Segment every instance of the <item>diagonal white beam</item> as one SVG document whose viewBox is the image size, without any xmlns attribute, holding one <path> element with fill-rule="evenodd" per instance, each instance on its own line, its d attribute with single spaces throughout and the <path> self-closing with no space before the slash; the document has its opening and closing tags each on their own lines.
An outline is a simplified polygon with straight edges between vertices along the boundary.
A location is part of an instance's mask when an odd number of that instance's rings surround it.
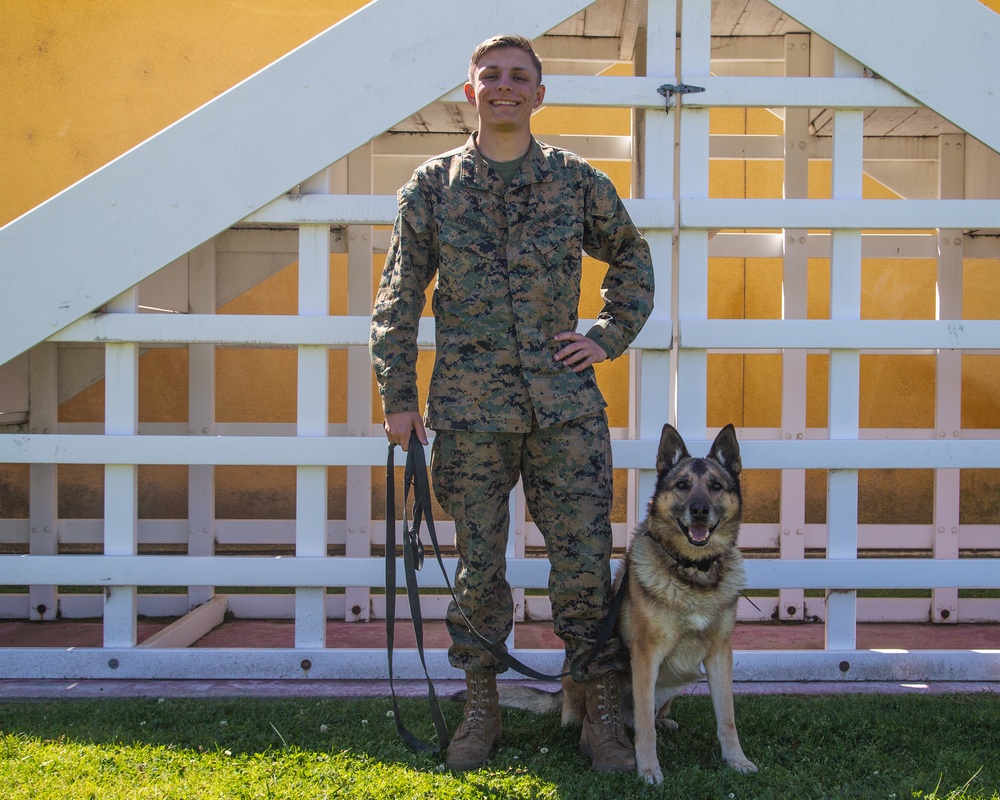
<svg viewBox="0 0 1000 800">
<path fill-rule="evenodd" d="M 899 88 L 996 151 L 1000 151 L 1000 16 L 976 0 L 839 0 L 835 3 L 806 0 L 771 0 L 774 5 Z"/>
<path fill-rule="evenodd" d="M 478 42 L 497 32 L 515 31 L 534 38 L 591 4 L 592 0 L 516 0 L 478 5 L 472 12 L 466 0 L 377 0 L 66 190 L 0 229 L 0 314 L 5 334 L 0 340 L 0 365 L 86 314 L 434 100 L 463 81 L 471 51 Z"/>
</svg>

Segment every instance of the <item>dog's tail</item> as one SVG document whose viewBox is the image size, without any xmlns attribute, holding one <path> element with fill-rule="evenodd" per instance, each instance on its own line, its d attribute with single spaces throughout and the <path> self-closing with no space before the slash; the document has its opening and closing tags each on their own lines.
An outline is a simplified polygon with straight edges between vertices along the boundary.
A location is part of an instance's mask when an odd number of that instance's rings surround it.
<svg viewBox="0 0 1000 800">
<path fill-rule="evenodd" d="M 498 691 L 500 704 L 505 707 L 522 709 L 536 713 L 548 713 L 561 711 L 562 706 L 562 697 L 563 693 L 561 689 L 553 692 L 534 687 L 504 682 L 498 682 Z"/>
<path fill-rule="evenodd" d="M 552 691 L 505 681 L 498 681 L 498 691 L 500 706 L 525 710 L 535 713 L 548 713 L 561 711 L 563 690 Z M 466 692 L 463 690 L 449 696 L 451 700 L 462 702 L 466 701 Z"/>
</svg>

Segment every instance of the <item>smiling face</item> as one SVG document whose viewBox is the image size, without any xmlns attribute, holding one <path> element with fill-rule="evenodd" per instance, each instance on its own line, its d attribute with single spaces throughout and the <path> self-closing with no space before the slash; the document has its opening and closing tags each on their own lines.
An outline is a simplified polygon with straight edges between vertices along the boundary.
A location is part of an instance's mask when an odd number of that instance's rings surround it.
<svg viewBox="0 0 1000 800">
<path fill-rule="evenodd" d="M 469 103 L 476 107 L 480 121 L 480 131 L 502 133 L 528 132 L 532 112 L 540 106 L 544 98 L 545 88 L 540 83 L 540 77 L 530 55 L 524 51 L 513 47 L 499 47 L 487 51 L 474 66 L 471 75 L 471 81 L 465 85 L 465 94 Z"/>
</svg>

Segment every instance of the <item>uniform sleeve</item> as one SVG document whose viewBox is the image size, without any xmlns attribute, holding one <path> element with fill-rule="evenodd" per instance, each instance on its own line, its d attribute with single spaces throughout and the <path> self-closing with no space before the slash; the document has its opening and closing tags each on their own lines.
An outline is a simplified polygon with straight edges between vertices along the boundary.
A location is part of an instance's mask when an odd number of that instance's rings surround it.
<svg viewBox="0 0 1000 800">
<path fill-rule="evenodd" d="M 437 267 L 435 234 L 429 206 L 416 180 L 412 180 L 398 192 L 398 210 L 380 283 L 375 299 L 370 332 L 370 354 L 385 414 L 419 410 L 416 379 L 417 333 L 419 321 L 425 302 L 425 291 L 433 277 Z"/>
<path fill-rule="evenodd" d="M 649 317 L 653 307 L 654 285 L 653 268 L 648 244 L 632 222 L 612 182 L 604 173 L 594 169 L 594 180 L 589 193 L 584 234 L 584 249 L 589 255 L 609 264 L 601 291 L 604 304 L 596 323 L 586 335 L 601 345 L 610 358 L 616 358 L 626 351 Z"/>
</svg>

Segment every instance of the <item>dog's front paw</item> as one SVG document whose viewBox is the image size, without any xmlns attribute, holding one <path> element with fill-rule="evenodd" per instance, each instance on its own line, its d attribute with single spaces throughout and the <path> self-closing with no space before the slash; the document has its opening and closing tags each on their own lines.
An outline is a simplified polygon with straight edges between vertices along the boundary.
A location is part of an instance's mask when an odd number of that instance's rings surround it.
<svg viewBox="0 0 1000 800">
<path fill-rule="evenodd" d="M 749 774 L 758 772 L 757 766 L 743 755 L 741 753 L 738 757 L 734 757 L 727 760 L 728 766 L 737 771 L 743 774 Z"/>
<path fill-rule="evenodd" d="M 651 764 L 637 764 L 637 771 L 640 777 L 647 783 L 653 785 L 658 785 L 663 782 L 664 777 L 658 763 L 654 762 Z"/>
<path fill-rule="evenodd" d="M 660 718 L 658 717 L 655 724 L 657 728 L 664 731 L 675 732 L 679 729 L 679 725 L 675 720 L 666 717 Z"/>
</svg>

